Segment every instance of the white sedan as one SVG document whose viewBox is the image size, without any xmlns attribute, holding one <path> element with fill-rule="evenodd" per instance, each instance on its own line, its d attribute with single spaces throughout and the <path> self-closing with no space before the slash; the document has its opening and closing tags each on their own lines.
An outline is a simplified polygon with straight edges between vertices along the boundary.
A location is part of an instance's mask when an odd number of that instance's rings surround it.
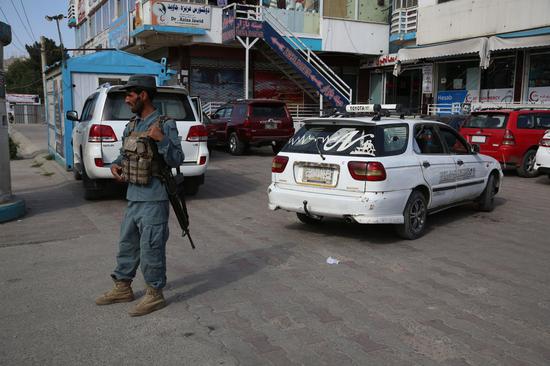
<svg viewBox="0 0 550 366">
<path fill-rule="evenodd" d="M 535 167 L 539 172 L 543 174 L 547 174 L 550 179 L 550 130 L 546 130 L 545 134 L 539 143 L 539 145 L 536 156 L 535 161 Z"/>
<path fill-rule="evenodd" d="M 273 160 L 272 167 L 272 183 L 268 188 L 269 206 L 271 210 L 281 209 L 297 213 L 298 220 L 310 224 L 318 223 L 325 217 L 343 218 L 349 221 L 364 224 L 395 224 L 399 235 L 407 239 L 416 239 L 424 234 L 428 214 L 467 202 L 474 202 L 480 211 L 493 211 L 494 197 L 499 190 L 503 176 L 500 164 L 491 157 L 479 154 L 476 146 L 471 146 L 453 129 L 443 123 L 414 119 L 408 120 L 395 118 L 363 117 L 328 117 L 308 120 Z"/>
</svg>

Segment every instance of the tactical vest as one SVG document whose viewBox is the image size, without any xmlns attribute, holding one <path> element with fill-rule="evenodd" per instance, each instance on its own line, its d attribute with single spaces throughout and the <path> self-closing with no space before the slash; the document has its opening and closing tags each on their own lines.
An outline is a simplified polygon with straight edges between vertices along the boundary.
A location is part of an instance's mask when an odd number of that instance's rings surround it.
<svg viewBox="0 0 550 366">
<path fill-rule="evenodd" d="M 153 176 L 159 177 L 161 168 L 166 164 L 158 152 L 157 145 L 151 138 L 147 137 L 147 131 L 141 132 L 134 131 L 137 124 L 134 116 L 129 122 L 128 126 L 130 133 L 124 140 L 123 145 L 122 176 L 127 183 L 142 185 L 146 185 L 150 183 Z M 169 119 L 165 116 L 161 116 L 151 125 L 158 124 L 162 131 L 164 122 Z"/>
</svg>

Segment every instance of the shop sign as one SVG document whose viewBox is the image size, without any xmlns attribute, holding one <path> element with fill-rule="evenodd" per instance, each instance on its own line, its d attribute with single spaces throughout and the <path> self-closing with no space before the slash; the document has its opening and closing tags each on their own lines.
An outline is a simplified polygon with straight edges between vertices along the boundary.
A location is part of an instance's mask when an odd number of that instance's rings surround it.
<svg viewBox="0 0 550 366">
<path fill-rule="evenodd" d="M 541 104 L 550 104 L 550 87 L 531 87 L 530 89 L 529 87 L 528 98 L 528 102 L 530 103 Z"/>
<path fill-rule="evenodd" d="M 392 53 L 394 54 L 383 55 L 378 58 L 376 66 L 387 66 L 394 65 L 397 61 L 397 55 L 396 53 Z"/>
<path fill-rule="evenodd" d="M 110 48 L 121 49 L 129 44 L 128 21 L 128 17 L 129 16 L 125 15 L 120 17 L 114 22 L 109 31 L 108 36 L 108 44 Z"/>
<path fill-rule="evenodd" d="M 422 90 L 423 94 L 431 94 L 433 91 L 433 65 L 426 65 L 422 67 Z"/>
<path fill-rule="evenodd" d="M 479 99 L 480 102 L 503 103 L 513 103 L 513 88 L 502 88 L 500 89 L 481 89 L 481 95 Z"/>
<path fill-rule="evenodd" d="M 366 66 L 368 68 L 380 67 L 387 66 L 395 65 L 397 62 L 397 53 L 391 53 L 393 54 L 382 55 L 375 59 L 368 60 Z"/>
<path fill-rule="evenodd" d="M 263 24 L 261 21 L 242 19 L 236 19 L 235 26 L 236 30 L 235 31 L 237 36 L 259 38 L 263 38 L 264 34 L 263 29 Z"/>
<path fill-rule="evenodd" d="M 199 5 L 186 3 L 184 4 L 175 2 L 159 1 L 153 1 L 151 7 L 151 15 L 152 25 L 175 26 L 201 28 L 206 29 L 210 29 L 211 21 L 211 7 L 207 5 Z"/>
<path fill-rule="evenodd" d="M 235 31 L 235 8 L 230 8 L 223 11 L 222 20 L 222 43 L 226 43 L 234 41 L 236 36 Z"/>
<path fill-rule="evenodd" d="M 452 90 L 448 91 L 442 91 L 438 92 L 437 97 L 437 104 L 443 104 L 464 103 L 467 98 L 468 92 L 467 90 Z"/>
</svg>

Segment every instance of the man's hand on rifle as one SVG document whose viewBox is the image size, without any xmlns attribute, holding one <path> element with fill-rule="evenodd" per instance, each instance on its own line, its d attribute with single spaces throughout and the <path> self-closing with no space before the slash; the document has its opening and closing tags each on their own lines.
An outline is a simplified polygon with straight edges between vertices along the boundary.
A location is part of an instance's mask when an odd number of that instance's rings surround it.
<svg viewBox="0 0 550 366">
<path fill-rule="evenodd" d="M 120 182 L 124 182 L 124 178 L 121 175 L 122 171 L 122 167 L 117 164 L 112 164 L 110 168 L 111 172 L 114 177 L 116 181 Z"/>
</svg>

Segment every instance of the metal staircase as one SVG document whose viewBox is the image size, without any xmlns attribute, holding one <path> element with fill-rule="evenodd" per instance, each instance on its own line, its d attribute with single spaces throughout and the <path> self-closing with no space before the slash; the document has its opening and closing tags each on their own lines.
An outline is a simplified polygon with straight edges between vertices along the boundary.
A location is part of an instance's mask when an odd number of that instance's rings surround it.
<svg viewBox="0 0 550 366">
<path fill-rule="evenodd" d="M 245 22 L 261 22 L 263 42 L 256 42 L 254 47 L 264 55 L 274 66 L 291 80 L 313 100 L 320 100 L 320 109 L 328 105 L 335 107 L 341 107 L 351 103 L 352 95 L 352 89 L 327 65 L 307 46 L 297 37 L 266 8 L 261 6 L 241 5 L 234 4 L 224 8 L 234 10 L 235 18 Z M 240 40 L 243 45 L 250 44 L 247 40 L 246 44 Z"/>
</svg>

